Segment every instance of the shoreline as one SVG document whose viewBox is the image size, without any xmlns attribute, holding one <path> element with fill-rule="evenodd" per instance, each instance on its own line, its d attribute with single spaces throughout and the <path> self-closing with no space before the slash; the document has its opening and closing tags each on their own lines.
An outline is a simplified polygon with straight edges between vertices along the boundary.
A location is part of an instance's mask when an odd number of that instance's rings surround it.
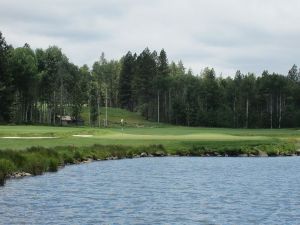
<svg viewBox="0 0 300 225">
<path fill-rule="evenodd" d="M 4 186 L 6 180 L 17 179 L 34 176 L 41 175 L 42 175 L 46 172 L 57 172 L 57 171 L 62 169 L 67 166 L 84 164 L 89 163 L 103 161 L 117 160 L 128 159 L 152 158 L 169 157 L 185 157 L 218 158 L 261 158 L 272 157 L 270 158 L 279 157 L 296 157 L 300 156 L 300 150 L 295 150 L 297 151 L 293 154 L 281 155 L 275 155 L 269 156 L 267 153 L 263 152 L 259 152 L 261 153 L 256 155 L 252 154 L 242 154 L 234 156 L 216 154 L 196 155 L 198 156 L 192 155 L 179 155 L 167 153 L 162 151 L 158 151 L 153 154 L 150 154 L 146 152 L 143 152 L 137 155 L 133 155 L 132 157 L 128 157 L 124 156 L 123 157 L 111 156 L 109 157 L 96 159 L 92 158 L 87 158 L 80 160 L 75 160 L 72 162 L 66 163 L 62 165 L 58 165 L 57 169 L 54 171 L 44 171 L 43 173 L 39 174 L 35 174 L 35 175 L 24 171 L 18 172 L 20 171 L 16 171 L 12 173 L 7 175 L 5 179 L 4 184 L 0 186 Z"/>
</svg>

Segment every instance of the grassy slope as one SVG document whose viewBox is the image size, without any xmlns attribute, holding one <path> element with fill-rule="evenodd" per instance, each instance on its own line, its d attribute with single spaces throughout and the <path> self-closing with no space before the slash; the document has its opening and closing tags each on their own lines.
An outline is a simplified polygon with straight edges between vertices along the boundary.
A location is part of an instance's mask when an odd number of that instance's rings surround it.
<svg viewBox="0 0 300 225">
<path fill-rule="evenodd" d="M 135 112 L 132 112 L 118 108 L 112 108 L 108 107 L 108 122 L 110 127 L 119 127 L 120 125 L 120 120 L 123 118 L 125 121 L 125 126 L 128 127 L 154 127 L 152 126 L 158 127 L 158 124 L 145 120 L 142 116 Z M 82 117 L 84 120 L 86 125 L 89 125 L 89 118 L 88 114 L 89 112 L 87 108 L 84 108 L 82 115 Z M 103 124 L 103 119 L 105 119 L 105 108 L 101 106 L 100 111 L 101 124 Z M 160 124 L 159 127 L 165 126 L 164 125 L 164 124 Z"/>
</svg>

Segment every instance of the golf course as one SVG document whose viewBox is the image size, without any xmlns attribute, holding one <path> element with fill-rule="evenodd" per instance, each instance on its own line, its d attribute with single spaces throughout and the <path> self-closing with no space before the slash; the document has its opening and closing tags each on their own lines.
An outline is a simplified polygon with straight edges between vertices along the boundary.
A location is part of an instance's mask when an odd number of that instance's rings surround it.
<svg viewBox="0 0 300 225">
<path fill-rule="evenodd" d="M 137 114 L 118 109 L 110 109 L 109 127 L 70 126 L 66 127 L 62 126 L 10 125 L 0 125 L 0 157 L 2 185 L 8 177 L 19 177 L 23 174 L 32 175 L 38 175 L 48 171 L 57 171 L 59 167 L 69 164 L 79 163 L 94 160 L 100 160 L 130 158 L 136 157 L 177 155 L 183 156 L 291 156 L 299 154 L 300 131 L 296 129 L 238 129 L 190 127 L 176 126 L 146 121 Z M 118 122 L 121 117 L 126 121 L 124 127 Z"/>
<path fill-rule="evenodd" d="M 241 147 L 257 145 L 268 145 L 286 143 L 297 144 L 300 139 L 300 131 L 293 129 L 254 129 L 250 130 L 246 129 L 199 128 L 181 127 L 174 126 L 150 127 L 138 127 L 115 128 L 66 127 L 38 126 L 0 126 L 0 145 L 2 150 L 6 149 L 17 150 L 24 150 L 28 148 L 37 146 L 44 147 L 71 146 L 88 146 L 96 144 L 103 145 L 118 145 L 131 146 L 154 145 L 162 145 L 169 150 L 178 150 L 186 148 L 192 145 L 215 146 L 215 147 L 228 146 L 239 146 Z"/>
</svg>

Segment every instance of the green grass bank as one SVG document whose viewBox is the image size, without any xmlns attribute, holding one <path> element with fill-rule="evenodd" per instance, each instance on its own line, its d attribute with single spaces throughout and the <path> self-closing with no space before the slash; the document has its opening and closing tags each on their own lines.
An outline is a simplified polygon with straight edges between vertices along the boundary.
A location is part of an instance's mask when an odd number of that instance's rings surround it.
<svg viewBox="0 0 300 225">
<path fill-rule="evenodd" d="M 117 124 L 111 128 L 69 127 L 37 126 L 0 126 L 0 184 L 4 185 L 5 180 L 10 177 L 18 177 L 28 175 L 39 175 L 45 172 L 55 172 L 60 167 L 70 164 L 79 163 L 87 161 L 97 160 L 118 159 L 127 158 L 175 155 L 182 156 L 244 156 L 284 156 L 299 155 L 299 151 L 300 131 L 296 129 L 233 129 L 211 128 L 193 128 L 162 125 L 158 126 L 154 123 L 149 122 L 147 126 L 139 125 L 138 127 L 130 126 L 126 127 L 122 130 Z"/>
</svg>

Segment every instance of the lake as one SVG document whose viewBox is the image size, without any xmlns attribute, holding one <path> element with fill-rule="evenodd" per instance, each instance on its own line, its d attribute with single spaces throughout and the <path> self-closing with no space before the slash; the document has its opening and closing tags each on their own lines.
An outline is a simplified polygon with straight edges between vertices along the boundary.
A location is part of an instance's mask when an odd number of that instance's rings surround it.
<svg viewBox="0 0 300 225">
<path fill-rule="evenodd" d="M 252 158 L 184 157 L 164 157 L 162 158 L 148 158 L 101 161 L 85 164 L 68 166 L 55 173 L 47 173 L 41 176 L 20 179 L 8 180 L 5 186 L 0 188 L 0 224 L 269 224 L 300 224 L 300 157 Z"/>
</svg>

